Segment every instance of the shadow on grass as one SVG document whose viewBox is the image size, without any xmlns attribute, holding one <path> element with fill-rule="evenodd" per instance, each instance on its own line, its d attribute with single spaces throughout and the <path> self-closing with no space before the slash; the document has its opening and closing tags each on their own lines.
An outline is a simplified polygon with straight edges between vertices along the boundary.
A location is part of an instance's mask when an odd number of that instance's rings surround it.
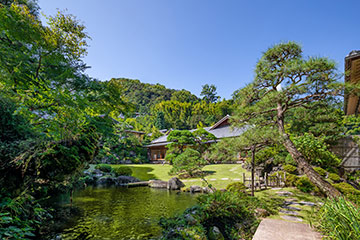
<svg viewBox="0 0 360 240">
<path fill-rule="evenodd" d="M 142 181 L 147 181 L 153 179 L 157 179 L 156 175 L 148 173 L 154 170 L 153 168 L 149 167 L 142 167 L 130 166 L 130 167 L 132 170 L 133 171 L 132 176 L 137 178 Z"/>
</svg>

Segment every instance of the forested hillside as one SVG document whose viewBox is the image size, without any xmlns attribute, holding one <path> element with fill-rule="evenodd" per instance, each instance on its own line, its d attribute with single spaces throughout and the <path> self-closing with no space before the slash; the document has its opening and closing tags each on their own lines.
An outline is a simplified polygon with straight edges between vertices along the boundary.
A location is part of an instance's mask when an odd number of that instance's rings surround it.
<svg viewBox="0 0 360 240">
<path fill-rule="evenodd" d="M 153 84 L 143 83 L 137 80 L 122 78 L 114 78 L 108 81 L 121 88 L 123 98 L 133 105 L 133 110 L 138 113 L 136 118 L 128 118 L 125 120 L 137 130 L 151 132 L 157 129 L 173 128 L 178 129 L 190 129 L 199 126 L 207 126 L 211 125 L 223 117 L 227 114 L 231 114 L 232 110 L 232 100 L 225 100 L 217 101 L 221 98 L 216 95 L 216 86 L 203 85 L 202 98 L 200 98 L 185 89 L 179 90 L 170 89 L 160 84 Z"/>
</svg>

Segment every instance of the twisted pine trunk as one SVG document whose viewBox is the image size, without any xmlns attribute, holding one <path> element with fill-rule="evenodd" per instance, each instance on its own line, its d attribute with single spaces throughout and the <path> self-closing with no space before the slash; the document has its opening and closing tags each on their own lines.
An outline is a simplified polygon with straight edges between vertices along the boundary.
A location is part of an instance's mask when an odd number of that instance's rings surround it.
<svg viewBox="0 0 360 240">
<path fill-rule="evenodd" d="M 278 104 L 277 113 L 277 122 L 281 136 L 283 137 L 285 147 L 295 161 L 297 162 L 299 170 L 306 174 L 310 181 L 314 184 L 324 193 L 329 197 L 335 198 L 340 196 L 342 194 L 328 182 L 323 179 L 312 167 L 307 161 L 303 155 L 303 154 L 299 152 L 295 145 L 291 140 L 289 136 L 285 131 L 284 126 L 284 113 L 280 103 Z"/>
</svg>

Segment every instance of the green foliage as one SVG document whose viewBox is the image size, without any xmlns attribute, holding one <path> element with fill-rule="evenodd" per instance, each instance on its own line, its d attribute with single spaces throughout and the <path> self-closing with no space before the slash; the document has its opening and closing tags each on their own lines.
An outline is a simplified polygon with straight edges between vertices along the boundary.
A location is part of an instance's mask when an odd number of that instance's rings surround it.
<svg viewBox="0 0 360 240">
<path fill-rule="evenodd" d="M 170 169 L 170 174 L 186 174 L 190 176 L 194 176 L 197 173 L 201 172 L 202 167 L 206 164 L 206 161 L 202 158 L 200 153 L 197 151 L 191 148 L 186 148 L 184 152 L 177 156 L 173 161 L 173 165 L 171 171 Z"/>
<path fill-rule="evenodd" d="M 314 190 L 315 188 L 315 187 L 308 178 L 309 177 L 303 176 L 301 177 L 295 182 L 295 186 L 301 191 L 307 193 L 308 193 Z"/>
<path fill-rule="evenodd" d="M 294 143 L 298 149 L 312 165 L 315 165 L 323 168 L 327 168 L 332 166 L 336 167 L 340 164 L 340 159 L 334 154 L 328 150 L 328 146 L 325 142 L 325 137 L 317 138 L 311 134 L 306 133 L 302 136 L 296 137 L 293 138 Z"/>
<path fill-rule="evenodd" d="M 329 173 L 328 178 L 334 182 L 336 183 L 340 181 L 340 176 L 338 174 L 334 173 Z"/>
<path fill-rule="evenodd" d="M 291 173 L 287 174 L 286 173 L 286 177 L 285 182 L 286 186 L 291 187 L 295 187 L 296 185 L 296 183 L 299 179 L 299 177 L 293 174 L 289 174 Z"/>
<path fill-rule="evenodd" d="M 116 168 L 113 168 L 113 172 L 117 175 L 115 176 L 130 176 L 132 175 L 132 171 L 130 167 L 126 166 L 120 166 Z"/>
<path fill-rule="evenodd" d="M 95 166 L 95 169 L 98 169 L 103 172 L 108 173 L 112 172 L 113 170 L 113 169 L 110 165 L 104 164 L 99 164 Z"/>
<path fill-rule="evenodd" d="M 246 190 L 247 189 L 245 185 L 243 184 L 245 183 L 239 182 L 232 182 L 234 183 L 230 183 L 226 188 L 226 190 L 230 191 L 231 192 L 244 193 Z"/>
<path fill-rule="evenodd" d="M 220 163 L 233 162 L 238 160 L 238 150 L 234 147 L 233 140 L 234 139 L 226 138 L 218 142 L 210 145 L 209 149 L 205 152 L 204 157 L 209 163 Z"/>
<path fill-rule="evenodd" d="M 292 165 L 286 164 L 288 165 L 284 165 L 283 168 L 285 172 L 292 174 L 297 174 L 297 167 Z"/>
<path fill-rule="evenodd" d="M 220 97 L 215 94 L 217 94 L 216 90 L 216 86 L 212 84 L 210 85 L 206 84 L 202 86 L 202 90 L 200 95 L 203 96 L 203 100 L 204 100 L 208 103 L 213 103 L 217 101 Z"/>
<path fill-rule="evenodd" d="M 251 200 L 246 197 L 239 197 L 239 195 L 231 192 L 225 192 L 217 191 L 212 194 L 203 195 L 198 197 L 199 205 L 201 210 L 202 222 L 208 228 L 212 226 L 217 226 L 226 239 L 235 239 L 244 238 L 248 239 L 253 233 L 256 228 L 257 224 L 256 219 L 254 215 L 254 209 L 248 207 Z M 236 223 L 243 225 L 240 232 L 236 231 L 233 231 L 235 227 Z"/>
<path fill-rule="evenodd" d="M 320 229 L 328 239 L 351 240 L 360 239 L 360 213 L 358 208 L 350 202 L 342 198 L 334 199 L 328 199 L 322 207 L 320 213 Z"/>
<path fill-rule="evenodd" d="M 164 116 L 164 113 L 160 111 L 159 113 L 158 111 L 155 121 L 155 127 L 159 129 L 164 129 L 166 128 L 166 124 Z"/>
<path fill-rule="evenodd" d="M 325 177 L 326 177 L 327 173 L 326 170 L 325 170 L 320 167 L 315 167 L 313 168 L 320 176 Z"/>
<path fill-rule="evenodd" d="M 342 183 L 336 183 L 332 185 L 347 197 L 346 198 L 355 203 L 358 204 L 360 203 L 360 190 L 355 189 L 353 186 L 348 183 L 344 182 L 340 182 Z"/>
</svg>

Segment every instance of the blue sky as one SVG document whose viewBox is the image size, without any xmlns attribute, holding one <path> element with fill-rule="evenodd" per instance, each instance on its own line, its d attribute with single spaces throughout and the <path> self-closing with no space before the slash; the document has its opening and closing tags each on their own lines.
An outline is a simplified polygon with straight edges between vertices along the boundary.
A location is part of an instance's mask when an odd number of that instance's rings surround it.
<svg viewBox="0 0 360 240">
<path fill-rule="evenodd" d="M 257 61 L 268 47 L 280 42 L 295 41 L 302 45 L 305 56 L 314 56 L 329 57 L 337 62 L 339 70 L 343 72 L 344 58 L 351 50 L 360 49 L 359 0 L 330 1 L 319 0 L 178 0 L 39 0 L 41 12 L 53 16 L 59 8 L 75 15 L 84 23 L 91 38 L 85 62 L 92 68 L 86 72 L 91 76 L 105 81 L 113 77 L 122 77 L 136 79 L 149 83 L 159 83 L 174 89 L 187 89 L 199 96 L 203 84 L 215 84 L 221 97 L 230 98 L 232 93 L 251 81 L 254 76 L 254 68 Z"/>
</svg>

